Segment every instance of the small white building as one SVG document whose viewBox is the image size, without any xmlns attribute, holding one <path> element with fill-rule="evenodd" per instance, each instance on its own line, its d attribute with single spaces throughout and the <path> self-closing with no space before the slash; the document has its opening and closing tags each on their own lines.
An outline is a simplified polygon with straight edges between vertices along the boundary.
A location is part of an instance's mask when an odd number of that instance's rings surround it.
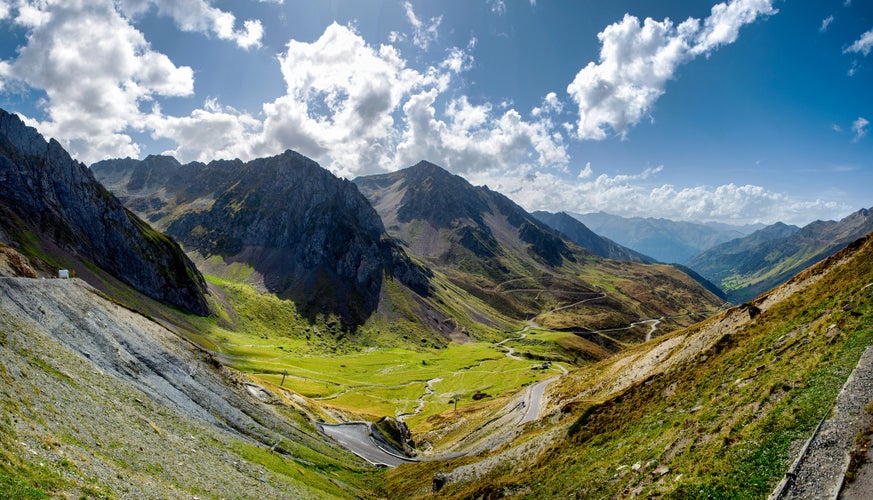
<svg viewBox="0 0 873 500">
<path fill-rule="evenodd" d="M 63 279 L 69 279 L 70 275 L 69 270 L 65 269 L 62 269 L 58 271 L 58 278 Z"/>
</svg>

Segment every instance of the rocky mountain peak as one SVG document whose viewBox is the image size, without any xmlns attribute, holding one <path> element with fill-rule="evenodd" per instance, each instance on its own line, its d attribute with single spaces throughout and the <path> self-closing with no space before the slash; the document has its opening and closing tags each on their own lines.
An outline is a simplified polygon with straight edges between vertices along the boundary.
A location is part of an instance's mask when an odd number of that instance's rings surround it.
<svg viewBox="0 0 873 500">
<path fill-rule="evenodd" d="M 364 321 L 376 309 L 384 277 L 394 278 L 420 294 L 429 294 L 428 272 L 412 262 L 387 234 L 379 216 L 353 183 L 336 177 L 312 160 L 289 149 L 280 155 L 243 162 L 236 160 L 173 166 L 174 172 L 163 172 L 169 163 L 144 162 L 128 165 L 126 160 L 108 160 L 91 166 L 98 178 L 114 176 L 118 181 L 112 187 L 127 203 L 184 244 L 186 248 L 207 258 L 218 257 L 225 263 L 240 262 L 252 267 L 258 277 L 258 284 L 269 291 L 292 299 L 312 318 L 319 314 L 335 314 L 350 328 Z M 165 180 L 150 184 L 137 179 Z M 123 178 L 112 172 L 125 171 Z"/>
<path fill-rule="evenodd" d="M 59 143 L 53 139 L 46 142 L 36 130 L 27 126 L 16 116 L 0 110 L 0 180 L 4 188 L 0 192 L 0 225 L 13 242 L 22 247 L 22 241 L 38 240 L 71 258 L 89 261 L 124 283 L 157 300 L 200 314 L 209 312 L 204 295 L 206 286 L 199 272 L 170 238 L 156 231 L 124 208 L 120 202 L 95 180 L 88 168 L 71 158 Z M 28 244 L 30 258 L 53 261 L 44 251 Z"/>
</svg>

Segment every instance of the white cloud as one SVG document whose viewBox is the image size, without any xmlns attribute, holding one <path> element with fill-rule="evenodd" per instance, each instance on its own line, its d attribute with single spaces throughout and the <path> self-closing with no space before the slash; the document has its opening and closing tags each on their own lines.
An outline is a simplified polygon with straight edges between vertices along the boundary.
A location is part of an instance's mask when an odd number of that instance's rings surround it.
<svg viewBox="0 0 873 500">
<path fill-rule="evenodd" d="M 122 12 L 129 17 L 135 17 L 147 11 L 151 5 L 155 6 L 160 14 L 171 17 L 183 31 L 208 33 L 212 34 L 220 39 L 233 41 L 239 46 L 245 49 L 260 47 L 263 34 L 263 28 L 259 20 L 245 20 L 242 29 L 235 29 L 236 19 L 234 15 L 211 6 L 203 0 L 116 0 Z"/>
<path fill-rule="evenodd" d="M 164 116 L 158 106 L 144 119 L 154 138 L 164 138 L 174 140 L 178 146 L 162 153 L 173 156 L 183 163 L 194 161 L 208 162 L 218 158 L 230 159 L 242 156 L 251 157 L 248 146 L 259 133 L 263 123 L 252 116 L 227 106 L 221 106 L 215 99 L 207 99 L 203 108 L 195 110 L 187 117 Z"/>
<path fill-rule="evenodd" d="M 173 18 L 180 29 L 213 34 L 217 38 L 231 40 L 243 48 L 259 46 L 263 32 L 259 21 L 244 21 L 242 29 L 234 30 L 235 17 L 200 0 L 23 0 L 18 3 L 14 22 L 27 29 L 27 40 L 14 59 L 0 62 L 0 87 L 13 83 L 44 90 L 47 97 L 41 104 L 48 118 L 42 122 L 28 118 L 28 122 L 38 127 L 46 135 L 58 138 L 71 153 L 82 161 L 89 162 L 112 156 L 138 156 L 140 147 L 131 136 L 131 132 L 144 131 L 159 137 L 166 136 L 166 130 L 179 129 L 181 142 L 186 141 L 184 123 L 215 121 L 221 115 L 202 109 L 186 119 L 176 118 L 145 112 L 141 108 L 159 97 L 194 95 L 194 77 L 191 67 L 176 65 L 164 54 L 153 50 L 143 34 L 131 24 L 131 19 L 156 6 L 159 13 Z M 178 151 L 182 156 L 194 154 L 181 145 Z M 199 157 L 212 150 L 208 141 Z M 242 120 L 243 127 L 252 127 L 250 121 Z M 156 117 L 163 117 L 168 123 L 161 123 Z M 212 128 L 218 138 L 218 129 Z"/>
<path fill-rule="evenodd" d="M 430 159 L 453 171 L 473 174 L 477 172 L 521 168 L 528 170 L 535 168 L 563 168 L 569 160 L 562 136 L 553 131 L 548 120 L 527 121 L 513 108 L 495 114 L 490 104 L 473 105 L 464 97 L 451 100 L 447 106 L 444 119 L 439 119 L 434 103 L 438 93 L 432 90 L 414 95 L 403 106 L 407 126 L 402 141 L 397 148 L 397 164 L 410 165 L 421 159 Z"/>
<path fill-rule="evenodd" d="M 833 15 L 829 15 L 829 16 L 823 19 L 819 29 L 819 32 L 823 33 L 827 31 L 830 25 L 834 20 L 834 16 Z"/>
<path fill-rule="evenodd" d="M 57 138 L 75 155 L 86 162 L 110 156 L 137 156 L 139 149 L 128 134 L 130 129 L 142 129 L 139 105 L 158 96 L 185 96 L 193 94 L 193 73 L 190 67 L 177 67 L 163 54 L 153 51 L 141 33 L 116 11 L 110 0 L 85 2 L 41 2 L 37 4 L 20 4 L 17 22 L 29 28 L 26 45 L 21 48 L 16 59 L 0 64 L 0 79 L 22 82 L 33 88 L 43 89 L 47 96 L 44 106 L 49 120 L 39 123 L 29 119 L 44 133 Z"/>
<path fill-rule="evenodd" d="M 867 56 L 873 48 L 873 29 L 872 29 L 860 35 L 862 36 L 850 46 L 844 49 L 844 53 L 854 52 L 863 54 L 863 56 Z"/>
<path fill-rule="evenodd" d="M 860 117 L 854 121 L 852 125 L 852 130 L 855 134 L 852 142 L 856 142 L 867 135 L 867 127 L 870 123 L 866 118 Z"/>
<path fill-rule="evenodd" d="M 5 0 L 0 0 L 0 21 L 1 21 L 7 18 L 10 14 L 10 7 L 9 3 Z"/>
<path fill-rule="evenodd" d="M 525 173 L 520 171 L 490 172 L 472 177 L 475 184 L 487 184 L 492 188 L 509 196 L 528 210 L 563 211 L 581 213 L 601 211 L 627 217 L 639 216 L 648 217 L 654 215 L 674 220 L 733 222 L 739 224 L 761 222 L 770 223 L 778 221 L 807 224 L 810 212 L 825 218 L 838 218 L 853 208 L 838 203 L 819 200 L 802 200 L 755 185 L 735 185 L 678 187 L 668 184 L 659 184 L 652 181 L 663 168 L 647 169 L 639 174 L 610 176 L 605 174 L 595 176 L 588 163 L 575 180 L 546 172 Z"/>
<path fill-rule="evenodd" d="M 426 23 L 419 19 L 414 11 L 411 2 L 404 2 L 404 7 L 407 19 L 412 28 L 412 36 L 414 45 L 423 50 L 428 50 L 430 44 L 438 39 L 438 30 L 442 20 L 442 16 L 433 17 Z"/>
<path fill-rule="evenodd" d="M 264 105 L 262 127 L 254 117 L 213 104 L 213 110 L 201 110 L 185 118 L 165 117 L 158 112 L 150 125 L 157 136 L 173 139 L 179 146 L 170 152 L 184 160 L 217 157 L 245 159 L 279 153 L 288 147 L 315 159 L 338 175 L 349 177 L 403 167 L 428 159 L 456 171 L 469 171 L 520 165 L 562 168 L 568 159 L 562 136 L 552 130 L 551 113 L 562 106 L 554 94 L 546 96 L 535 120 L 527 120 L 513 108 L 495 110 L 490 103 L 471 103 L 465 96 L 449 99 L 445 105 L 436 105 L 450 88 L 452 79 L 473 65 L 472 56 L 458 47 L 450 50 L 442 61 L 421 71 L 410 68 L 394 47 L 387 45 L 373 47 L 350 27 L 333 24 L 313 43 L 291 41 L 279 60 L 286 85 L 286 94 Z M 204 134 L 200 128 L 211 130 Z"/>
<path fill-rule="evenodd" d="M 714 6 L 709 17 L 702 22 L 691 17 L 677 26 L 669 19 L 659 22 L 647 17 L 641 24 L 637 17 L 626 14 L 622 20 L 607 27 L 598 35 L 601 45 L 599 63 L 591 62 L 577 74 L 567 90 L 580 109 L 576 132 L 579 138 L 600 140 L 606 138 L 610 129 L 624 138 L 631 126 L 636 125 L 648 114 L 656 101 L 665 91 L 666 84 L 674 75 L 678 66 L 700 55 L 708 55 L 712 50 L 735 41 L 742 26 L 752 22 L 762 15 L 771 15 L 777 12 L 771 5 L 771 0 L 733 0 L 729 3 L 721 3 Z"/>
</svg>

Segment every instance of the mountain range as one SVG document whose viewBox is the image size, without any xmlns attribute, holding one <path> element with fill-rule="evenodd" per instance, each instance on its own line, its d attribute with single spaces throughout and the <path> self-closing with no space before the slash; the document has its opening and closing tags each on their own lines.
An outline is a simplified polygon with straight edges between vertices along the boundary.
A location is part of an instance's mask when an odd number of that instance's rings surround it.
<svg viewBox="0 0 873 500">
<path fill-rule="evenodd" d="M 648 264 L 657 262 L 655 259 L 642 254 L 595 233 L 579 220 L 569 215 L 565 212 L 553 213 L 542 211 L 536 211 L 531 214 L 542 222 L 565 235 L 573 242 L 599 256 L 611 259 L 644 263 Z"/>
<path fill-rule="evenodd" d="M 167 156 L 103 161 L 88 169 L 13 115 L 0 111 L 0 410 L 0 498 L 86 497 L 461 498 L 764 497 L 790 472 L 795 492 L 810 492 L 809 475 L 792 468 L 818 460 L 823 478 L 840 482 L 853 446 L 862 447 L 871 433 L 865 412 L 870 392 L 838 400 L 842 388 L 865 381 L 850 375 L 873 342 L 873 238 L 871 219 L 864 209 L 838 222 L 817 222 L 801 228 L 778 224 L 723 244 L 708 261 L 735 266 L 768 279 L 814 261 L 818 262 L 742 305 L 728 308 L 677 266 L 643 262 L 643 257 L 558 216 L 551 227 L 507 198 L 425 161 L 397 172 L 344 181 L 294 151 L 258 160 L 182 164 Z M 59 269 L 73 269 L 81 279 L 51 279 Z M 796 456 L 827 449 L 828 459 Z"/>
<path fill-rule="evenodd" d="M 716 245 L 749 234 L 754 226 L 742 226 L 712 225 L 663 219 L 635 217 L 627 218 L 601 212 L 584 214 L 569 214 L 583 223 L 592 231 L 624 246 L 663 262 L 674 263 L 684 263 L 692 257 Z"/>
<path fill-rule="evenodd" d="M 815 221 L 801 228 L 778 223 L 759 230 L 747 236 L 717 245 L 690 259 L 686 265 L 723 288 L 731 302 L 738 303 L 747 301 L 777 285 L 786 281 L 799 272 L 835 253 L 857 239 L 873 231 L 873 216 L 870 209 L 862 209 L 838 221 Z"/>
<path fill-rule="evenodd" d="M 244 163 L 240 161 L 219 161 L 181 165 L 172 157 L 150 156 L 143 160 L 106 160 L 92 165 L 91 171 L 129 207 L 175 238 L 213 270 L 238 263 L 249 268 L 249 280 L 265 290 L 290 299 L 312 320 L 319 314 L 336 315 L 345 326 L 360 325 L 378 306 L 384 278 L 396 279 L 417 294 L 427 295 L 430 287 L 426 270 L 412 262 L 386 234 L 380 218 L 352 183 L 338 179 L 311 160 L 290 150 L 281 155 Z"/>
<path fill-rule="evenodd" d="M 605 259 L 573 243 L 504 196 L 485 187 L 475 187 L 464 179 L 428 162 L 421 163 L 393 173 L 358 178 L 354 181 L 379 213 L 387 230 L 410 254 L 453 283 L 509 317 L 530 318 L 554 328 L 585 330 L 609 328 L 652 317 L 669 317 L 713 309 L 719 304 L 718 299 L 703 289 L 686 274 L 671 267 Z M 602 246 L 610 244 L 601 239 Z"/>
</svg>

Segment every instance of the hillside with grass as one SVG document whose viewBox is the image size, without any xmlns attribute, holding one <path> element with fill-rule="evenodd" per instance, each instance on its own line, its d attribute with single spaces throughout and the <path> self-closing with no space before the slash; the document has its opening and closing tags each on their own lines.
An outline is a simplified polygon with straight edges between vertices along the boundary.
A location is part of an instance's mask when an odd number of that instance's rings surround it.
<svg viewBox="0 0 873 500">
<path fill-rule="evenodd" d="M 510 442 L 474 457 L 400 466 L 386 477 L 393 497 L 427 496 L 436 489 L 440 497 L 469 498 L 515 495 L 522 498 L 576 497 L 759 498 L 767 496 L 781 479 L 820 420 L 828 415 L 837 395 L 865 349 L 873 342 L 873 236 L 867 236 L 751 303 L 732 308 L 698 324 L 625 351 L 599 363 L 570 372 L 547 390 L 547 410 L 539 421 L 530 424 Z M 856 414 L 870 401 L 858 401 Z"/>
<path fill-rule="evenodd" d="M 619 328 L 644 319 L 661 318 L 665 330 L 692 323 L 717 309 L 722 302 L 684 273 L 672 267 L 606 259 L 571 242 L 504 196 L 485 187 L 475 187 L 464 179 L 428 162 L 421 163 L 394 173 L 359 178 L 354 181 L 379 213 L 387 230 L 409 253 L 458 287 L 507 316 L 519 320 L 534 319 L 546 328 L 587 334 L 611 350 L 632 341 L 630 337 L 607 340 L 596 331 Z"/>
</svg>

